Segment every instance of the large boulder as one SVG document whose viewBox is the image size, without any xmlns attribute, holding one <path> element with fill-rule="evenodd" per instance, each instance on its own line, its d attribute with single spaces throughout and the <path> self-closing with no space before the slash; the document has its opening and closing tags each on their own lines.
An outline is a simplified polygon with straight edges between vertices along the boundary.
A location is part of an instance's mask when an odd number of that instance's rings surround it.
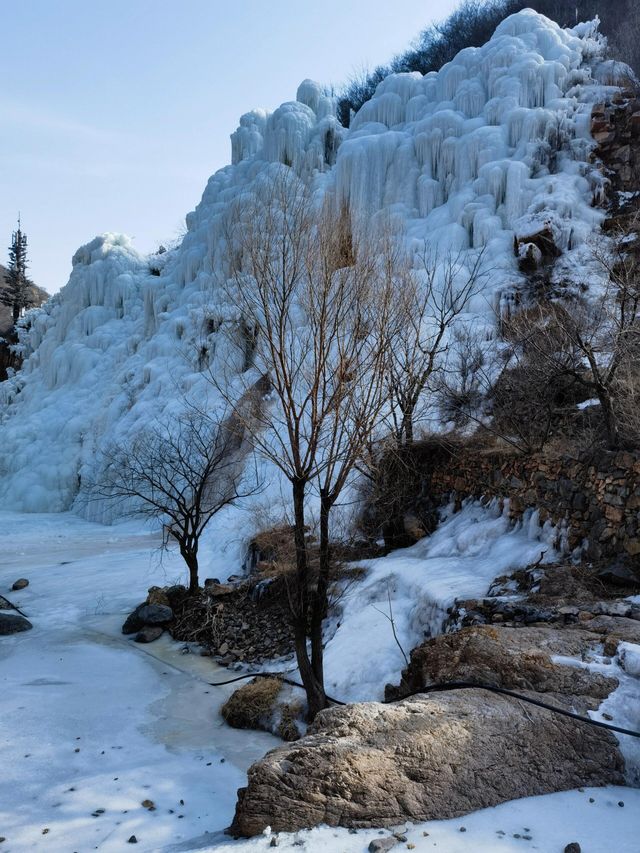
<svg viewBox="0 0 640 853">
<path fill-rule="evenodd" d="M 350 827 L 393 826 L 403 822 L 452 818 L 509 800 L 584 786 L 624 784 L 624 762 L 612 733 L 507 698 L 476 689 L 413 698 L 391 705 L 374 703 L 353 705 L 321 712 L 308 735 L 295 744 L 274 749 L 249 769 L 247 788 L 240 789 L 231 833 L 240 836 L 255 836 L 269 826 L 275 831 L 293 831 L 323 823 Z"/>
<path fill-rule="evenodd" d="M 34 626 L 24 617 L 18 614 L 8 613 L 5 610 L 0 613 L 0 635 L 8 635 L 29 630 Z"/>
<path fill-rule="evenodd" d="M 173 610 L 169 606 L 161 604 L 150 604 L 144 602 L 135 608 L 125 621 L 122 627 L 122 633 L 128 635 L 140 632 L 146 625 L 165 625 L 173 619 Z"/>
</svg>

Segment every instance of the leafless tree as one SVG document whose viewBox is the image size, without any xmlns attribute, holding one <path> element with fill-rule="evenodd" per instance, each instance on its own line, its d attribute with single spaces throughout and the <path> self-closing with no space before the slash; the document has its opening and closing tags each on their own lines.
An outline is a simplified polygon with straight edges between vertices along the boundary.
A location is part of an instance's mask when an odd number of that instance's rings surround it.
<svg viewBox="0 0 640 853">
<path fill-rule="evenodd" d="M 435 375 L 444 365 L 443 357 L 449 346 L 449 338 L 457 319 L 465 310 L 470 300 L 478 291 L 486 274 L 483 270 L 483 253 L 479 252 L 470 262 L 461 252 L 439 255 L 426 245 L 410 259 L 407 253 L 398 248 L 400 244 L 394 234 L 388 234 L 383 258 L 386 275 L 393 284 L 400 322 L 390 350 L 387 375 L 392 430 L 399 446 L 413 444 L 416 423 L 421 418 L 428 403 L 425 399 L 425 390 Z"/>
<path fill-rule="evenodd" d="M 241 433 L 231 418 L 217 417 L 189 405 L 180 416 L 155 423 L 138 432 L 131 441 L 124 444 L 114 443 L 103 452 L 99 469 L 103 473 L 96 482 L 88 485 L 90 499 L 101 498 L 146 517 L 160 520 L 163 524 L 164 545 L 175 539 L 189 572 L 189 591 L 196 592 L 199 586 L 198 550 L 202 534 L 214 515 L 224 508 L 257 491 L 260 483 L 242 470 L 246 452 Z"/>
<path fill-rule="evenodd" d="M 258 375 L 269 389 L 268 397 L 248 415 L 246 409 L 234 403 L 236 416 L 251 436 L 256 450 L 277 466 L 291 483 L 296 561 L 296 582 L 291 604 L 297 661 L 307 695 L 310 719 L 328 703 L 324 691 L 322 625 L 327 612 L 330 561 L 330 515 L 366 442 L 379 419 L 386 400 L 386 364 L 394 304 L 366 233 L 356 234 L 344 213 L 333 218 L 328 211 L 314 212 L 311 196 L 290 170 L 280 170 L 252 199 L 244 199 L 232 209 L 226 231 L 232 261 L 224 288 L 240 316 L 239 324 L 252 330 L 252 368 L 243 375 L 248 386 Z M 316 487 L 320 497 L 320 553 L 317 573 L 311 571 L 306 535 L 309 493 Z M 220 389 L 219 378 L 211 377 Z M 228 389 L 221 392 L 230 400 Z"/>
<path fill-rule="evenodd" d="M 503 341 L 489 359 L 482 354 L 483 343 L 472 337 L 461 339 L 453 348 L 445 396 L 447 408 L 452 409 L 457 405 L 461 414 L 525 453 L 540 450 L 552 436 L 570 429 L 577 401 L 589 397 L 597 399 L 602 426 L 609 448 L 615 449 L 628 442 L 638 440 L 635 411 L 639 375 L 636 367 L 640 353 L 640 270 L 636 245 L 638 228 L 637 222 L 623 232 L 594 244 L 591 255 L 594 275 L 591 291 L 587 296 L 540 302 L 519 311 L 502 322 Z M 463 363 L 473 365 L 473 396 L 456 393 L 460 383 L 456 368 Z M 502 368 L 495 370 L 500 364 L 496 357 L 499 352 L 502 357 Z M 478 400 L 484 400 L 485 406 L 478 406 Z"/>
</svg>

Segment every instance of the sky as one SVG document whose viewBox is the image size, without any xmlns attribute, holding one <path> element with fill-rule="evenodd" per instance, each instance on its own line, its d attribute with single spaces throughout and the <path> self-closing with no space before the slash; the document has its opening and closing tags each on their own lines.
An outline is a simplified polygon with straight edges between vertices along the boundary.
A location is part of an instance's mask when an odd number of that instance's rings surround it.
<svg viewBox="0 0 640 853">
<path fill-rule="evenodd" d="M 52 294 L 67 282 L 74 250 L 98 234 L 109 231 L 129 234 L 142 253 L 176 237 L 184 225 L 184 216 L 197 205 L 209 176 L 230 161 L 230 137 L 243 113 L 260 106 L 272 110 L 295 95 L 298 84 L 307 77 L 338 87 L 353 74 L 382 63 L 404 50 L 426 25 L 447 16 L 458 0 L 324 0 L 315 4 L 296 0 L 57 0 L 0 0 L 2 43 L 0 63 L 0 262 L 4 264 L 19 210 L 29 241 L 30 277 Z"/>
</svg>

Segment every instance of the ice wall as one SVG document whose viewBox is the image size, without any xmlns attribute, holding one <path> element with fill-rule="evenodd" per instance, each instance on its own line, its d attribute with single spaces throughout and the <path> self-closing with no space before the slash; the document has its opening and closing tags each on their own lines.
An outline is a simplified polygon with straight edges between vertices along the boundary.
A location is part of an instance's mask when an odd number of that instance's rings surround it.
<svg viewBox="0 0 640 853">
<path fill-rule="evenodd" d="M 44 307 L 27 315 L 21 339 L 26 360 L 20 373 L 0 386 L 0 504 L 16 509 L 55 511 L 73 506 L 95 468 L 98 448 L 106 441 L 124 439 L 150 418 L 178 405 L 183 393 L 201 398 L 212 393 L 204 373 L 230 363 L 229 345 L 220 326 L 237 321 L 216 284 L 226 248 L 221 216 L 238 194 L 249 194 L 274 170 L 292 168 L 312 189 L 315 197 L 368 222 L 392 216 L 409 245 L 473 254 L 483 251 L 491 272 L 470 308 L 471 318 L 485 324 L 490 335 L 502 302 L 509 299 L 521 284 L 513 251 L 513 235 L 526 235 L 547 225 L 566 254 L 575 250 L 599 224 L 603 215 L 593 205 L 603 179 L 588 159 L 593 144 L 589 134 L 590 106 L 612 92 L 617 64 L 602 64 L 604 44 L 594 23 L 566 30 L 528 9 L 504 20 L 486 46 L 466 49 L 437 73 L 390 75 L 344 130 L 336 119 L 334 99 L 309 79 L 302 83 L 295 98 L 270 114 L 260 109 L 243 115 L 232 139 L 232 163 L 209 179 L 200 204 L 187 217 L 187 233 L 179 248 L 150 259 L 139 257 L 126 238 L 106 233 L 77 251 L 69 283 Z M 99 517 L 105 508 L 85 507 L 84 511 Z"/>
</svg>

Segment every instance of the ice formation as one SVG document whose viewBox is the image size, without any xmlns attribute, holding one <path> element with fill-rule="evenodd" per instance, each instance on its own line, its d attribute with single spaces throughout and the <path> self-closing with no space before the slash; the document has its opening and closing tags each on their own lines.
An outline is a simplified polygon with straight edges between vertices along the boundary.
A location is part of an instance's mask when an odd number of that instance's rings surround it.
<svg viewBox="0 0 640 853">
<path fill-rule="evenodd" d="M 513 251 L 514 235 L 525 236 L 544 226 L 552 229 L 557 245 L 567 253 L 576 250 L 602 220 L 596 206 L 602 178 L 588 158 L 593 145 L 589 134 L 591 105 L 606 98 L 625 69 L 603 61 L 604 43 L 593 23 L 566 30 L 528 9 L 504 20 L 486 46 L 464 50 L 436 74 L 394 74 L 385 79 L 345 131 L 336 118 L 334 99 L 313 81 L 303 81 L 295 99 L 270 114 L 259 109 L 244 115 L 232 139 L 232 163 L 211 177 L 198 207 L 187 216 L 187 233 L 178 249 L 148 259 L 137 254 L 125 237 L 107 233 L 77 250 L 68 284 L 42 308 L 28 315 L 21 338 L 26 359 L 22 370 L 0 387 L 0 504 L 27 511 L 55 511 L 78 506 L 87 476 L 93 473 L 98 450 L 104 441 L 124 439 L 152 416 L 176 405 L 181 393 L 201 396 L 212 392 L 202 369 L 214 369 L 227 340 L 217 330 L 228 315 L 215 283 L 225 248 L 220 218 L 238 194 L 249 195 L 273 169 L 292 168 L 319 198 L 356 218 L 394 217 L 408 243 L 471 254 L 484 251 L 492 271 L 469 310 L 491 333 L 496 314 L 522 283 Z"/>
</svg>

